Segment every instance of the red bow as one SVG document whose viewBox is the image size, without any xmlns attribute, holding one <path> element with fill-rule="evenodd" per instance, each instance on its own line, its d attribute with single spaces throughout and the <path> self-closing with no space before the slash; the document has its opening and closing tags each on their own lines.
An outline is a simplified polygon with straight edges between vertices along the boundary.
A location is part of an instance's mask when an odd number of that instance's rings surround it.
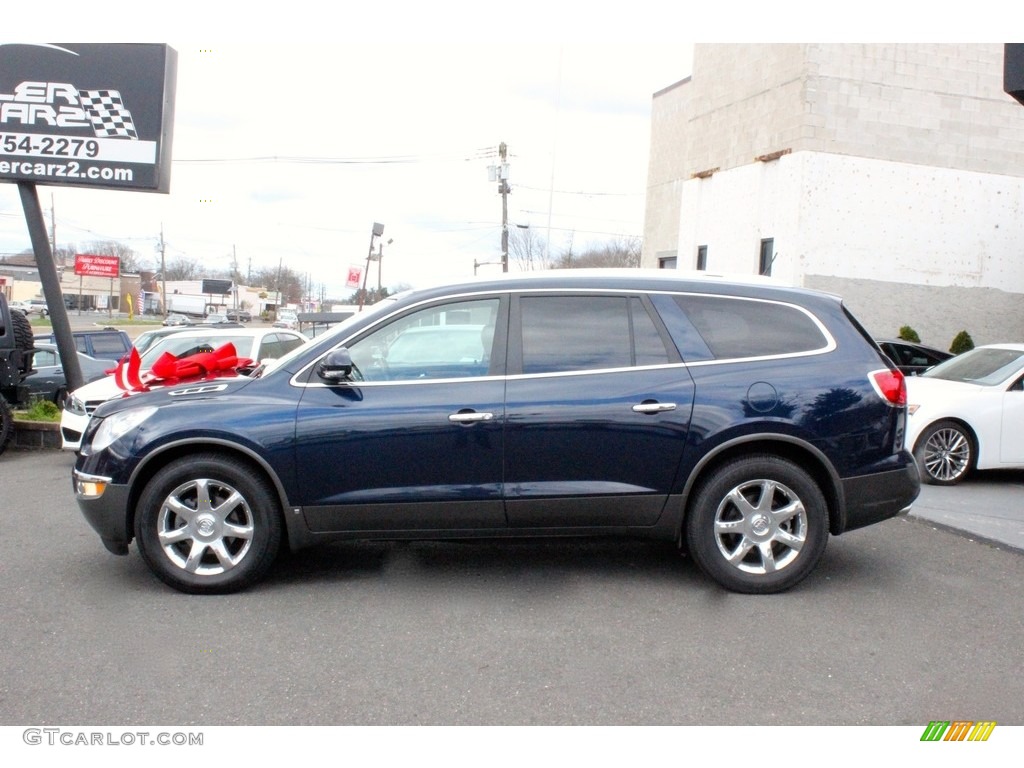
<svg viewBox="0 0 1024 768">
<path fill-rule="evenodd" d="M 167 386 L 213 378 L 237 375 L 239 368 L 252 366 L 252 359 L 238 357 L 234 345 L 229 342 L 211 352 L 200 352 L 180 359 L 168 352 L 163 353 L 155 362 L 149 372 L 140 376 L 140 360 L 137 350 L 133 348 L 127 358 L 120 360 L 114 372 L 114 379 L 119 387 L 128 392 L 149 390 L 151 385 L 156 384 Z"/>
</svg>

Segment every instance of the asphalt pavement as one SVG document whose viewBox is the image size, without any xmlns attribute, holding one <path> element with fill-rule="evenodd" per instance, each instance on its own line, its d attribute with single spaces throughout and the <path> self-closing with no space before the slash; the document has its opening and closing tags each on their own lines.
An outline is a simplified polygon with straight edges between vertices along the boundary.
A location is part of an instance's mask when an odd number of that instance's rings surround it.
<svg viewBox="0 0 1024 768">
<path fill-rule="evenodd" d="M 965 481 L 955 486 L 944 487 L 924 485 L 921 492 L 910 513 L 910 517 L 931 523 L 962 535 L 1024 552 L 1024 470 L 992 470 L 976 473 Z"/>
<path fill-rule="evenodd" d="M 70 453 L 9 451 L 0 458 L 0 645 L 0 725 L 167 723 L 181 725 L 913 725 L 912 743 L 931 720 L 995 720 L 1003 727 L 1024 724 L 1024 682 L 1019 671 L 1024 622 L 1024 552 L 991 536 L 1020 530 L 1020 475 L 986 474 L 956 489 L 926 487 L 914 512 L 831 539 L 818 569 L 798 587 L 778 596 L 747 596 L 722 591 L 670 547 L 646 542 L 583 541 L 338 543 L 283 557 L 264 582 L 239 595 L 200 597 L 178 594 L 151 576 L 134 547 L 126 558 L 110 555 L 84 521 L 71 494 Z M 999 522 L 981 535 L 929 519 L 957 515 Z"/>
</svg>

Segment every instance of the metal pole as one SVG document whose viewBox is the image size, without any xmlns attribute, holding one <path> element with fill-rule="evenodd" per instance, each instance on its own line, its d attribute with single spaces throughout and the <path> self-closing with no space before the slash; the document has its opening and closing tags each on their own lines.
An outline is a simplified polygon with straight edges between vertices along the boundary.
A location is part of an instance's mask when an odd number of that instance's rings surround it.
<svg viewBox="0 0 1024 768">
<path fill-rule="evenodd" d="M 59 277 L 48 238 L 44 219 L 35 184 L 28 182 L 18 181 L 18 187 L 37 264 L 58 351 L 64 371 L 69 393 L 81 387 L 84 382 L 61 290 Z"/>
<path fill-rule="evenodd" d="M 508 217 L 507 196 L 510 190 L 506 174 L 507 146 L 503 141 L 499 147 L 499 154 L 501 163 L 499 167 L 499 187 L 502 197 L 502 228 L 501 249 L 502 253 L 501 260 L 503 272 L 508 272 Z"/>
</svg>

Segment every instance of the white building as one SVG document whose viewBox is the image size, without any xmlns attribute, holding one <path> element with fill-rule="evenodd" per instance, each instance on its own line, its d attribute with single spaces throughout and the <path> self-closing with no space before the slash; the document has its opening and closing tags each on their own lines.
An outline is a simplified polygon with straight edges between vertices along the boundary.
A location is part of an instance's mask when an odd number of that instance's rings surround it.
<svg viewBox="0 0 1024 768">
<path fill-rule="evenodd" d="M 1024 107 L 1003 91 L 1003 44 L 708 44 L 695 46 L 692 76 L 654 95 L 642 265 L 756 274 L 761 270 L 789 283 L 837 292 L 875 336 L 895 336 L 902 325 L 911 325 L 926 342 L 946 349 L 959 330 L 968 330 L 976 343 L 1024 339 Z"/>
</svg>

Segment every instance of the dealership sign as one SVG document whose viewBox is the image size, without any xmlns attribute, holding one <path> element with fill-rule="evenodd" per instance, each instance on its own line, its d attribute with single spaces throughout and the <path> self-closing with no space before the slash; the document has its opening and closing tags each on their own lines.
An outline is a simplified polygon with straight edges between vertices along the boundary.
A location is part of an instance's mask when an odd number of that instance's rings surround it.
<svg viewBox="0 0 1024 768">
<path fill-rule="evenodd" d="M 77 254 L 75 258 L 74 273 L 79 276 L 91 276 L 117 278 L 119 274 L 119 257 L 113 256 L 82 254 Z"/>
<path fill-rule="evenodd" d="M 1 43 L 0 48 L 0 180 L 167 193 L 169 189 L 177 53 L 165 44 L 64 44 L 56 45 Z"/>
</svg>

